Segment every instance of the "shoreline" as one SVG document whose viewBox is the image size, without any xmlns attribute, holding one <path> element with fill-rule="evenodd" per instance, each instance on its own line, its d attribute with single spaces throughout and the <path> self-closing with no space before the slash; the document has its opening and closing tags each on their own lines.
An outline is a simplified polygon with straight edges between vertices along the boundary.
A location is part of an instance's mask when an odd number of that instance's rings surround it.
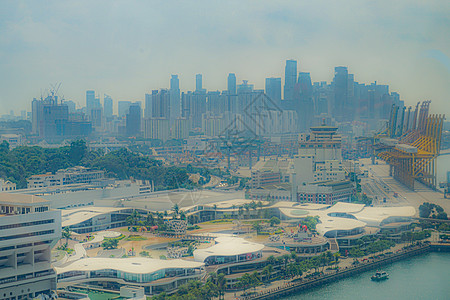
<svg viewBox="0 0 450 300">
<path fill-rule="evenodd" d="M 405 259 L 407 258 L 432 252 L 450 252 L 450 244 L 427 244 L 425 245 L 421 245 L 413 246 L 398 253 L 389 254 L 384 257 L 375 259 L 367 262 L 362 262 L 358 265 L 337 271 L 335 273 L 318 275 L 313 278 L 300 280 L 295 282 L 289 282 L 280 287 L 263 291 L 256 294 L 237 298 L 242 300 L 256 299 L 260 300 L 267 299 L 276 299 L 287 296 L 324 285 L 345 278 L 370 270 L 377 268 L 381 266 Z"/>
</svg>

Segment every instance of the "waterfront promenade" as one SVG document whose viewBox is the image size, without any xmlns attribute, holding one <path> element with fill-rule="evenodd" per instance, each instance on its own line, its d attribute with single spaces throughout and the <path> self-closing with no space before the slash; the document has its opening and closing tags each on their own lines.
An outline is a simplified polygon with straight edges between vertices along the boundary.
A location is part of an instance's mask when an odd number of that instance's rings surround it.
<svg viewBox="0 0 450 300">
<path fill-rule="evenodd" d="M 231 297 L 231 293 L 227 295 L 226 299 L 240 299 L 244 300 L 255 299 L 275 299 L 295 293 L 313 288 L 345 278 L 359 273 L 378 268 L 384 265 L 388 264 L 414 256 L 433 251 L 440 251 L 438 252 L 450 251 L 450 244 L 443 244 L 433 243 L 431 244 L 422 244 L 411 246 L 401 249 L 394 253 L 390 254 L 384 254 L 384 256 L 363 261 L 356 265 L 347 266 L 338 270 L 331 270 L 326 273 L 317 275 L 306 279 L 298 279 L 287 281 L 280 281 L 274 282 L 270 288 L 261 290 L 257 289 L 256 293 L 246 296 Z"/>
</svg>

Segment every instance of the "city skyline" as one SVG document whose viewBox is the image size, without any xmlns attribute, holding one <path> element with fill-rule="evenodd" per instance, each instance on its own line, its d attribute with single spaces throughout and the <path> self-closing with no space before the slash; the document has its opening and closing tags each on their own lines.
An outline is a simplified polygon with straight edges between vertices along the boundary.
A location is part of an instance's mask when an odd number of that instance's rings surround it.
<svg viewBox="0 0 450 300">
<path fill-rule="evenodd" d="M 106 8 L 97 4 L 75 3 L 55 3 L 45 6 L 29 2 L 1 4 L 4 17 L 1 22 L 0 59 L 2 66 L 1 77 L 0 114 L 7 114 L 12 109 L 17 113 L 24 109 L 30 110 L 30 101 L 55 82 L 62 82 L 62 95 L 80 105 L 84 104 L 84 91 L 92 89 L 101 94 L 107 93 L 116 101 L 143 101 L 145 93 L 157 88 L 169 88 L 170 74 L 179 74 L 180 91 L 195 90 L 195 74 L 203 73 L 203 87 L 209 90 L 225 90 L 227 86 L 226 75 L 235 72 L 238 84 L 244 79 L 262 89 L 267 77 L 281 77 L 284 87 L 284 61 L 289 58 L 299 61 L 298 72 L 310 72 L 312 81 L 332 81 L 334 66 L 347 66 L 359 82 L 387 84 L 401 95 L 409 106 L 420 100 L 432 99 L 437 112 L 449 113 L 446 96 L 450 93 L 448 82 L 450 78 L 448 52 L 450 41 L 447 34 L 450 22 L 445 14 L 445 4 L 435 1 L 414 5 L 401 1 L 392 6 L 383 3 L 351 2 L 345 9 L 334 3 L 309 3 L 285 2 L 281 4 L 258 3 L 258 6 L 245 3 L 238 6 L 207 2 L 170 4 L 158 3 L 142 6 L 132 2 L 125 4 L 118 2 Z M 355 15 L 349 7 L 357 8 L 360 13 Z M 140 18 L 148 13 L 158 17 Z"/>
</svg>

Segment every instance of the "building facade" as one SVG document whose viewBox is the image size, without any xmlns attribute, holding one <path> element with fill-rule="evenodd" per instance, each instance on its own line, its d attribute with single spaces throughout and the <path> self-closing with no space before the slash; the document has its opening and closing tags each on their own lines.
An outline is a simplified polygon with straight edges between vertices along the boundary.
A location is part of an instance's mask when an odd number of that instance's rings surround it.
<svg viewBox="0 0 450 300">
<path fill-rule="evenodd" d="M 32 299 L 40 294 L 50 295 L 56 288 L 56 274 L 51 265 L 51 250 L 61 236 L 61 216 L 60 211 L 50 209 L 48 201 L 35 196 L 1 193 L 0 198 L 0 298 L 12 300 L 21 299 Z"/>
</svg>

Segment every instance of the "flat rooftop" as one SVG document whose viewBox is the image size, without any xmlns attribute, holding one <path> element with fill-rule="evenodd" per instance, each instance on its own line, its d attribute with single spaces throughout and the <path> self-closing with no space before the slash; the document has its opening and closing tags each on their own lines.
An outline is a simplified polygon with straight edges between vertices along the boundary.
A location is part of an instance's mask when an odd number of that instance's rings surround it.
<svg viewBox="0 0 450 300">
<path fill-rule="evenodd" d="M 51 203 L 47 200 L 43 199 L 43 198 L 32 195 L 5 193 L 0 193 L 0 204 L 15 205 L 23 205 L 30 204 L 28 205 L 41 204 L 48 204 Z"/>
</svg>

